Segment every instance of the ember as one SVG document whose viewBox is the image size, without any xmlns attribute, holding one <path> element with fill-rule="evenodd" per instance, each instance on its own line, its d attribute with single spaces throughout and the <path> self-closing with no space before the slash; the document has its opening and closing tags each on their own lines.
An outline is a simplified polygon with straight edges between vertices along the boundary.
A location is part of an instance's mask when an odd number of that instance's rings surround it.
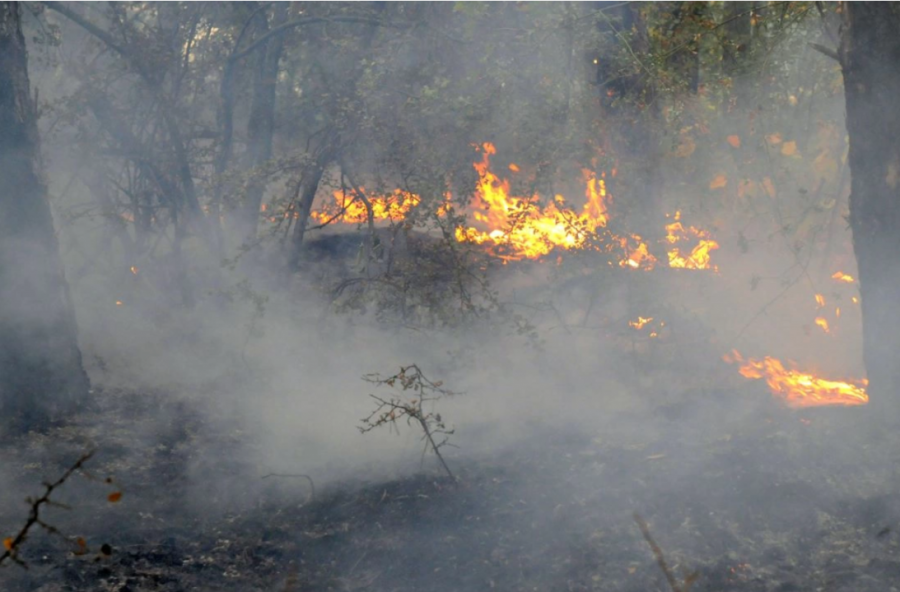
<svg viewBox="0 0 900 592">
<path fill-rule="evenodd" d="M 855 381 L 834 381 L 818 377 L 812 374 L 802 372 L 793 367 L 795 363 L 788 361 L 791 368 L 786 369 L 780 360 L 767 356 L 761 360 L 749 359 L 745 361 L 737 351 L 733 350 L 731 354 L 727 354 L 722 358 L 729 363 L 740 363 L 739 372 L 745 377 L 755 379 L 765 379 L 773 394 L 791 408 L 799 408 L 837 405 L 842 406 L 854 406 L 866 404 L 869 400 L 865 388 L 869 384 L 866 379 Z"/>
</svg>

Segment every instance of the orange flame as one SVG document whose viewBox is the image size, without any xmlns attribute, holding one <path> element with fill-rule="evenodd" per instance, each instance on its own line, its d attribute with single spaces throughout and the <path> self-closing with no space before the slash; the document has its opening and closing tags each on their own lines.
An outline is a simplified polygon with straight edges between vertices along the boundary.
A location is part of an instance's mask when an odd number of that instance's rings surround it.
<svg viewBox="0 0 900 592">
<path fill-rule="evenodd" d="M 369 202 L 372 208 L 372 214 L 375 221 L 394 220 L 402 219 L 414 207 L 420 203 L 421 199 L 418 195 L 398 189 L 389 194 L 373 195 L 367 195 L 364 187 L 360 187 L 359 191 Z M 320 223 L 339 216 L 347 223 L 362 223 L 368 221 L 368 215 L 365 203 L 353 190 L 346 193 L 342 190 L 337 190 L 333 194 L 336 203 L 317 211 L 311 212 L 310 216 Z"/>
<path fill-rule="evenodd" d="M 817 304 L 818 307 L 821 308 L 825 306 L 825 299 L 823 295 L 819 293 L 815 294 L 815 300 Z"/>
<path fill-rule="evenodd" d="M 629 321 L 628 324 L 637 330 L 641 330 L 647 323 L 653 321 L 653 317 L 649 317 L 645 318 L 645 317 L 638 316 L 638 319 L 635 321 Z"/>
<path fill-rule="evenodd" d="M 683 255 L 678 247 L 671 248 L 668 252 L 669 266 L 673 268 L 696 269 L 708 269 L 717 270 L 716 266 L 710 266 L 710 251 L 718 249 L 719 245 L 716 241 L 711 239 L 708 232 L 692 226 L 685 228 L 680 221 L 680 211 L 676 211 L 673 222 L 665 227 L 667 232 L 666 241 L 673 245 L 682 241 L 698 239 L 698 243 L 688 255 Z"/>
<path fill-rule="evenodd" d="M 496 153 L 495 145 L 485 142 L 481 148 L 482 160 L 473 164 L 479 178 L 473 203 L 473 217 L 486 231 L 473 227 L 456 229 L 456 240 L 504 247 L 504 254 L 500 256 L 506 260 L 519 260 L 525 258 L 537 258 L 548 254 L 555 248 L 577 249 L 584 246 L 590 233 L 608 223 L 605 180 L 591 171 L 584 171 L 587 201 L 581 213 L 577 215 L 564 210 L 565 200 L 560 194 L 544 207 L 539 202 L 539 196 L 519 197 L 510 195 L 510 182 L 500 178 L 490 170 L 490 157 Z"/>
<path fill-rule="evenodd" d="M 869 399 L 865 389 L 868 384 L 866 379 L 854 381 L 835 381 L 822 378 L 797 370 L 794 363 L 789 361 L 790 369 L 786 369 L 778 359 L 767 356 L 762 360 L 749 359 L 745 361 L 737 351 L 733 350 L 731 354 L 727 354 L 722 358 L 729 363 L 742 363 L 739 371 L 743 376 L 753 379 L 765 379 L 772 393 L 789 407 L 798 408 L 838 405 L 843 406 L 854 406 L 866 404 Z"/>
<path fill-rule="evenodd" d="M 835 280 L 840 282 L 851 283 L 855 282 L 855 279 L 851 275 L 844 273 L 840 271 L 836 271 L 831 277 Z"/>
<path fill-rule="evenodd" d="M 510 181 L 495 174 L 490 167 L 490 158 L 497 153 L 494 144 L 484 143 L 479 148 L 481 160 L 472 164 L 478 175 L 475 194 L 471 203 L 474 226 L 455 228 L 455 240 L 487 246 L 503 261 L 541 258 L 556 249 L 578 249 L 596 247 L 609 253 L 617 253 L 620 267 L 650 271 L 657 265 L 657 259 L 639 235 L 617 236 L 607 232 L 603 234 L 604 246 L 589 242 L 597 237 L 597 230 L 606 227 L 609 221 L 609 200 L 604 175 L 588 169 L 582 170 L 585 186 L 585 203 L 579 214 L 568 207 L 563 196 L 557 195 L 546 204 L 541 203 L 540 196 L 521 197 L 512 195 Z M 369 219 L 365 201 L 370 203 L 374 221 L 402 219 L 422 202 L 420 196 L 398 189 L 389 194 L 369 195 L 361 187 L 358 192 L 334 191 L 335 202 L 311 214 L 312 218 L 321 223 L 336 219 L 346 223 L 362 223 Z M 672 246 L 668 253 L 669 266 L 673 268 L 717 270 L 710 262 L 710 252 L 720 247 L 707 232 L 692 226 L 684 227 L 680 221 L 680 212 L 675 212 L 675 221 L 667 226 L 666 240 L 672 245 L 684 241 L 697 241 L 689 253 L 681 253 L 681 247 Z M 447 192 L 445 204 L 436 211 L 439 216 L 449 212 L 451 195 Z M 512 162 L 508 167 L 514 173 L 520 172 L 520 167 Z M 298 212 L 286 212 L 284 217 L 297 216 Z M 276 216 L 269 216 L 273 223 L 280 219 Z"/>
</svg>

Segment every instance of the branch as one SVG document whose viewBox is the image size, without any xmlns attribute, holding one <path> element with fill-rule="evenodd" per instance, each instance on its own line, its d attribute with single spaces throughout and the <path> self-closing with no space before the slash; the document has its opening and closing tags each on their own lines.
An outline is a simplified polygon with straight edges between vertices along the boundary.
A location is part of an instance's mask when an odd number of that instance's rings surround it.
<svg viewBox="0 0 900 592">
<path fill-rule="evenodd" d="M 660 568 L 663 572 L 669 585 L 673 592 L 689 592 L 691 585 L 695 582 L 698 577 L 698 573 L 694 572 L 685 576 L 683 585 L 679 585 L 674 575 L 666 562 L 661 549 L 652 537 L 647 522 L 635 511 L 633 518 L 641 531 L 644 538 L 650 546 Z"/>
<path fill-rule="evenodd" d="M 272 29 L 257 39 L 240 52 L 235 52 L 230 56 L 229 61 L 236 61 L 248 55 L 260 46 L 268 41 L 272 36 L 280 34 L 289 29 L 296 28 L 319 23 L 349 23 L 368 24 L 376 26 L 382 26 L 394 28 L 404 28 L 409 26 L 408 24 L 392 23 L 365 17 L 348 16 L 342 17 L 304 17 L 280 25 Z"/>
<path fill-rule="evenodd" d="M 30 501 L 31 506 L 28 517 L 25 523 L 16 535 L 3 540 L 4 553 L 0 557 L 0 565 L 8 558 L 27 570 L 27 566 L 18 556 L 18 548 L 23 543 L 32 527 L 36 524 L 52 532 L 56 531 L 40 519 L 40 508 L 45 505 L 60 505 L 50 500 L 50 495 L 76 472 L 81 469 L 86 462 L 92 458 L 94 451 L 89 451 L 81 456 L 70 468 L 65 471 L 61 477 L 54 482 L 44 484 L 46 490 L 41 497 Z"/>
<path fill-rule="evenodd" d="M 111 34 L 105 31 L 73 11 L 64 4 L 60 2 L 52 1 L 46 1 L 41 3 L 49 9 L 59 13 L 78 25 L 102 41 L 108 46 L 124 57 L 130 57 L 129 52 L 116 41 Z"/>
<path fill-rule="evenodd" d="M 841 61 L 840 57 L 836 51 L 829 48 L 820 44 L 811 42 L 807 44 L 812 48 L 818 51 L 824 55 L 840 63 Z"/>
</svg>

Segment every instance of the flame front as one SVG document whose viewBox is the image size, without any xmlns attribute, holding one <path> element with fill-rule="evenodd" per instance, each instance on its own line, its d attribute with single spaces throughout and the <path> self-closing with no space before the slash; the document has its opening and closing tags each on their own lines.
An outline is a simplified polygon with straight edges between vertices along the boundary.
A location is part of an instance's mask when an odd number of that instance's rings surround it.
<svg viewBox="0 0 900 592">
<path fill-rule="evenodd" d="M 829 406 L 855 406 L 867 404 L 869 400 L 865 387 L 869 384 L 866 379 L 855 381 L 837 381 L 821 378 L 809 373 L 802 372 L 793 367 L 793 363 L 789 361 L 790 368 L 785 368 L 780 360 L 767 356 L 761 360 L 749 359 L 745 361 L 735 349 L 731 354 L 726 354 L 723 359 L 727 362 L 742 364 L 738 370 L 743 376 L 753 379 L 765 379 L 773 394 L 791 408 L 799 408 Z"/>
<path fill-rule="evenodd" d="M 374 194 L 368 195 L 364 187 L 359 187 L 359 196 L 352 190 L 345 193 L 342 189 L 333 192 L 335 203 L 318 211 L 311 212 L 310 216 L 320 223 L 339 217 L 348 223 L 365 223 L 368 219 L 368 213 L 364 198 L 371 204 L 373 220 L 378 221 L 403 219 L 421 200 L 418 195 L 397 189 L 388 194 Z"/>
<path fill-rule="evenodd" d="M 557 195 L 545 205 L 539 196 L 521 197 L 511 195 L 511 181 L 500 177 L 491 170 L 491 157 L 496 154 L 495 145 L 485 142 L 479 148 L 481 159 L 473 163 L 478 179 L 470 210 L 474 225 L 457 227 L 454 232 L 457 241 L 484 245 L 496 256 L 505 261 L 542 258 L 558 248 L 570 250 L 588 248 L 614 253 L 620 267 L 650 271 L 658 262 L 647 243 L 638 234 L 618 235 L 605 231 L 601 235 L 597 231 L 608 226 L 609 218 L 609 201 L 604 174 L 583 168 L 585 202 L 579 214 L 571 209 L 562 195 Z M 361 188 L 355 191 L 334 191 L 334 202 L 310 214 L 313 219 L 322 224 L 335 220 L 345 223 L 362 223 L 368 221 L 367 201 L 374 222 L 402 220 L 422 202 L 420 196 L 398 189 L 386 194 L 370 194 Z M 680 223 L 680 212 L 675 212 L 673 224 L 666 225 L 669 267 L 696 270 L 718 270 L 710 262 L 710 252 L 720 247 L 708 232 Z M 448 191 L 445 204 L 436 211 L 438 215 L 447 214 L 452 196 Z M 697 241 L 689 252 L 684 252 L 676 243 Z M 509 170 L 515 174 L 521 171 L 517 164 L 508 164 Z M 269 216 L 270 222 L 279 222 L 279 216 Z M 297 216 L 297 212 L 286 212 L 284 217 Z M 265 205 L 260 211 L 267 213 Z"/>
<path fill-rule="evenodd" d="M 486 143 L 481 146 L 482 160 L 473 164 L 479 178 L 473 205 L 473 217 L 484 229 L 472 227 L 456 229 L 456 238 L 461 242 L 471 242 L 502 247 L 503 251 L 499 256 L 506 260 L 515 260 L 537 258 L 548 254 L 555 248 L 573 249 L 583 247 L 589 235 L 601 227 L 605 227 L 608 221 L 606 188 L 604 179 L 591 171 L 584 170 L 586 189 L 586 202 L 581 213 L 577 215 L 565 209 L 565 199 L 559 194 L 546 206 L 542 206 L 537 195 L 530 197 L 518 197 L 510 195 L 510 182 L 506 179 L 501 179 L 490 170 L 490 157 L 496 153 L 496 149 L 492 143 Z M 516 172 L 518 168 L 509 167 Z"/>
</svg>

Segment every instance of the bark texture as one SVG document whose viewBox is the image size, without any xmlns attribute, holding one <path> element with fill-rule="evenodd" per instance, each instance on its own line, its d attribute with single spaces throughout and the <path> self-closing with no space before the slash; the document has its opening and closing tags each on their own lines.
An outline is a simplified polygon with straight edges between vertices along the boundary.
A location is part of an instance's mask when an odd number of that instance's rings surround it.
<svg viewBox="0 0 900 592">
<path fill-rule="evenodd" d="M 35 109 L 30 93 L 25 45 L 19 18 L 20 5 L 15 2 L 0 2 L 0 426 L 19 431 L 46 426 L 49 421 L 61 418 L 87 399 L 89 384 L 82 365 L 74 316 L 63 272 L 45 188 L 40 177 L 38 136 Z"/>
<path fill-rule="evenodd" d="M 852 178 L 850 202 L 850 222 L 859 275 L 863 326 L 863 355 L 870 383 L 869 390 L 873 405 L 877 408 L 891 407 L 891 417 L 898 419 L 896 411 L 900 411 L 900 289 L 900 103 L 900 8 L 894 3 L 853 2 L 843 4 L 843 22 L 840 53 L 844 80 L 849 141 L 849 162 Z"/>
</svg>

